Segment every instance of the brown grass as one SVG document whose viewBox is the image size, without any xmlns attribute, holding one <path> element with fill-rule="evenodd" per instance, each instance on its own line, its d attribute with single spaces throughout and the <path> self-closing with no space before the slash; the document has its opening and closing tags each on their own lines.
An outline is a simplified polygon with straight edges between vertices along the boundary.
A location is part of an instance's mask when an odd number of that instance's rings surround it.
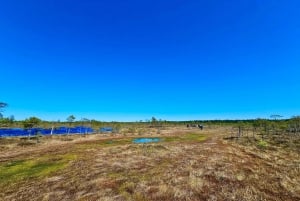
<svg viewBox="0 0 300 201">
<path fill-rule="evenodd" d="M 105 201 L 122 200 L 155 200 L 159 201 L 168 200 L 258 200 L 300 200 L 300 160 L 299 153 L 292 149 L 280 147 L 262 148 L 250 143 L 246 144 L 233 141 L 223 140 L 224 128 L 202 131 L 198 131 L 194 134 L 186 134 L 197 130 L 185 130 L 181 127 L 179 131 L 171 130 L 159 134 L 166 139 L 159 143 L 143 145 L 139 145 L 131 143 L 132 136 L 107 137 L 94 136 L 63 142 L 58 140 L 54 142 L 50 140 L 38 145 L 22 147 L 17 146 L 6 149 L 4 154 L 0 155 L 0 167 L 13 167 L 15 161 L 25 161 L 44 160 L 52 162 L 56 158 L 63 167 L 53 171 L 42 171 L 43 174 L 36 174 L 31 177 L 26 175 L 21 179 L 6 178 L 4 182 L 0 183 L 0 200 L 101 200 Z M 140 137 L 140 133 L 135 135 Z M 0 173 L 0 178 L 4 176 Z"/>
</svg>

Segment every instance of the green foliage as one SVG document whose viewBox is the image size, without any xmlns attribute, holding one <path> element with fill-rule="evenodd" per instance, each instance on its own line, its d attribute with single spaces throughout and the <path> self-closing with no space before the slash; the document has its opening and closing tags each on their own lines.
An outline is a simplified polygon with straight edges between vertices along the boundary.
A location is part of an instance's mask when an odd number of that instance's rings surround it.
<svg viewBox="0 0 300 201">
<path fill-rule="evenodd" d="M 70 160 L 73 160 L 77 157 L 75 155 L 67 154 L 66 155 L 56 156 L 45 156 L 40 158 L 25 160 L 21 160 L 13 161 L 8 163 L 4 163 L 0 164 L 0 186 L 18 181 L 19 181 L 30 178 L 41 177 L 46 176 L 56 171 L 63 169 L 67 165 Z"/>
<path fill-rule="evenodd" d="M 0 120 L 3 116 L 2 111 L 3 113 L 3 108 L 7 107 L 9 105 L 7 103 L 1 102 L 0 103 Z"/>
<path fill-rule="evenodd" d="M 9 118 L 1 118 L 0 120 L 0 124 L 2 127 L 6 127 L 11 124 L 11 122 Z"/>
<path fill-rule="evenodd" d="M 38 125 L 42 122 L 39 118 L 35 117 L 30 117 L 29 119 L 25 119 L 23 122 L 23 127 L 29 129 L 27 128 L 32 128 Z"/>
<path fill-rule="evenodd" d="M 269 145 L 268 144 L 267 142 L 263 140 L 259 140 L 259 142 L 257 144 L 259 148 L 265 148 Z"/>
<path fill-rule="evenodd" d="M 69 121 L 70 123 L 75 121 L 76 117 L 74 115 L 70 115 L 67 119 L 68 123 Z"/>
</svg>

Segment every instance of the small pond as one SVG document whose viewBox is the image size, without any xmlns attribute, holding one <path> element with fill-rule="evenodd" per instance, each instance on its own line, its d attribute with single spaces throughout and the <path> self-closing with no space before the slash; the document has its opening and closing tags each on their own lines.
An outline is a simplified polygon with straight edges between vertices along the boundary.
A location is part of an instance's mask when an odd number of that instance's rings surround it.
<svg viewBox="0 0 300 201">
<path fill-rule="evenodd" d="M 137 144 L 146 143 L 156 143 L 162 140 L 159 138 L 137 138 L 133 140 L 133 143 Z"/>
</svg>

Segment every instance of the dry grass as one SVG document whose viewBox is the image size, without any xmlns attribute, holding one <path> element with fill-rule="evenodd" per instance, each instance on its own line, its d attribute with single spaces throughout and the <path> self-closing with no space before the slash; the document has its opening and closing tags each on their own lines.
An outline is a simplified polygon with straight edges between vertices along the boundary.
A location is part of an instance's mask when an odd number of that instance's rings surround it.
<svg viewBox="0 0 300 201">
<path fill-rule="evenodd" d="M 221 128 L 190 134 L 193 130 L 165 131 L 161 133 L 163 141 L 159 143 L 143 145 L 132 144 L 131 140 L 134 136 L 110 137 L 112 136 L 101 137 L 95 136 L 83 139 L 76 139 L 66 142 L 50 142 L 29 147 L 18 147 L 7 149 L 6 154 L 0 155 L 0 200 L 101 200 L 105 201 L 126 200 L 155 200 L 159 201 L 168 200 L 279 200 L 287 201 L 292 200 L 300 200 L 300 161 L 299 152 L 281 147 L 269 149 L 250 144 L 246 144 L 223 140 L 224 129 Z M 32 164 L 41 164 L 41 168 L 32 173 Z M 12 171 L 15 167 L 17 174 L 2 173 Z M 20 163 L 25 165 L 25 169 L 20 169 Z M 16 150 L 23 150 L 20 154 L 16 154 Z M 50 169 L 48 172 L 47 165 L 42 164 L 48 164 Z"/>
</svg>

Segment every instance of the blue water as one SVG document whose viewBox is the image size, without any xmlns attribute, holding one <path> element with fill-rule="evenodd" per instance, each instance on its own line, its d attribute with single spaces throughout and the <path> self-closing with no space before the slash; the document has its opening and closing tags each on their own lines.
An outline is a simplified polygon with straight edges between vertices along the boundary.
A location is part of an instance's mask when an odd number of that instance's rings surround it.
<svg viewBox="0 0 300 201">
<path fill-rule="evenodd" d="M 133 140 L 133 143 L 137 144 L 146 143 L 156 143 L 160 141 L 162 139 L 158 138 L 137 138 Z"/>
</svg>

